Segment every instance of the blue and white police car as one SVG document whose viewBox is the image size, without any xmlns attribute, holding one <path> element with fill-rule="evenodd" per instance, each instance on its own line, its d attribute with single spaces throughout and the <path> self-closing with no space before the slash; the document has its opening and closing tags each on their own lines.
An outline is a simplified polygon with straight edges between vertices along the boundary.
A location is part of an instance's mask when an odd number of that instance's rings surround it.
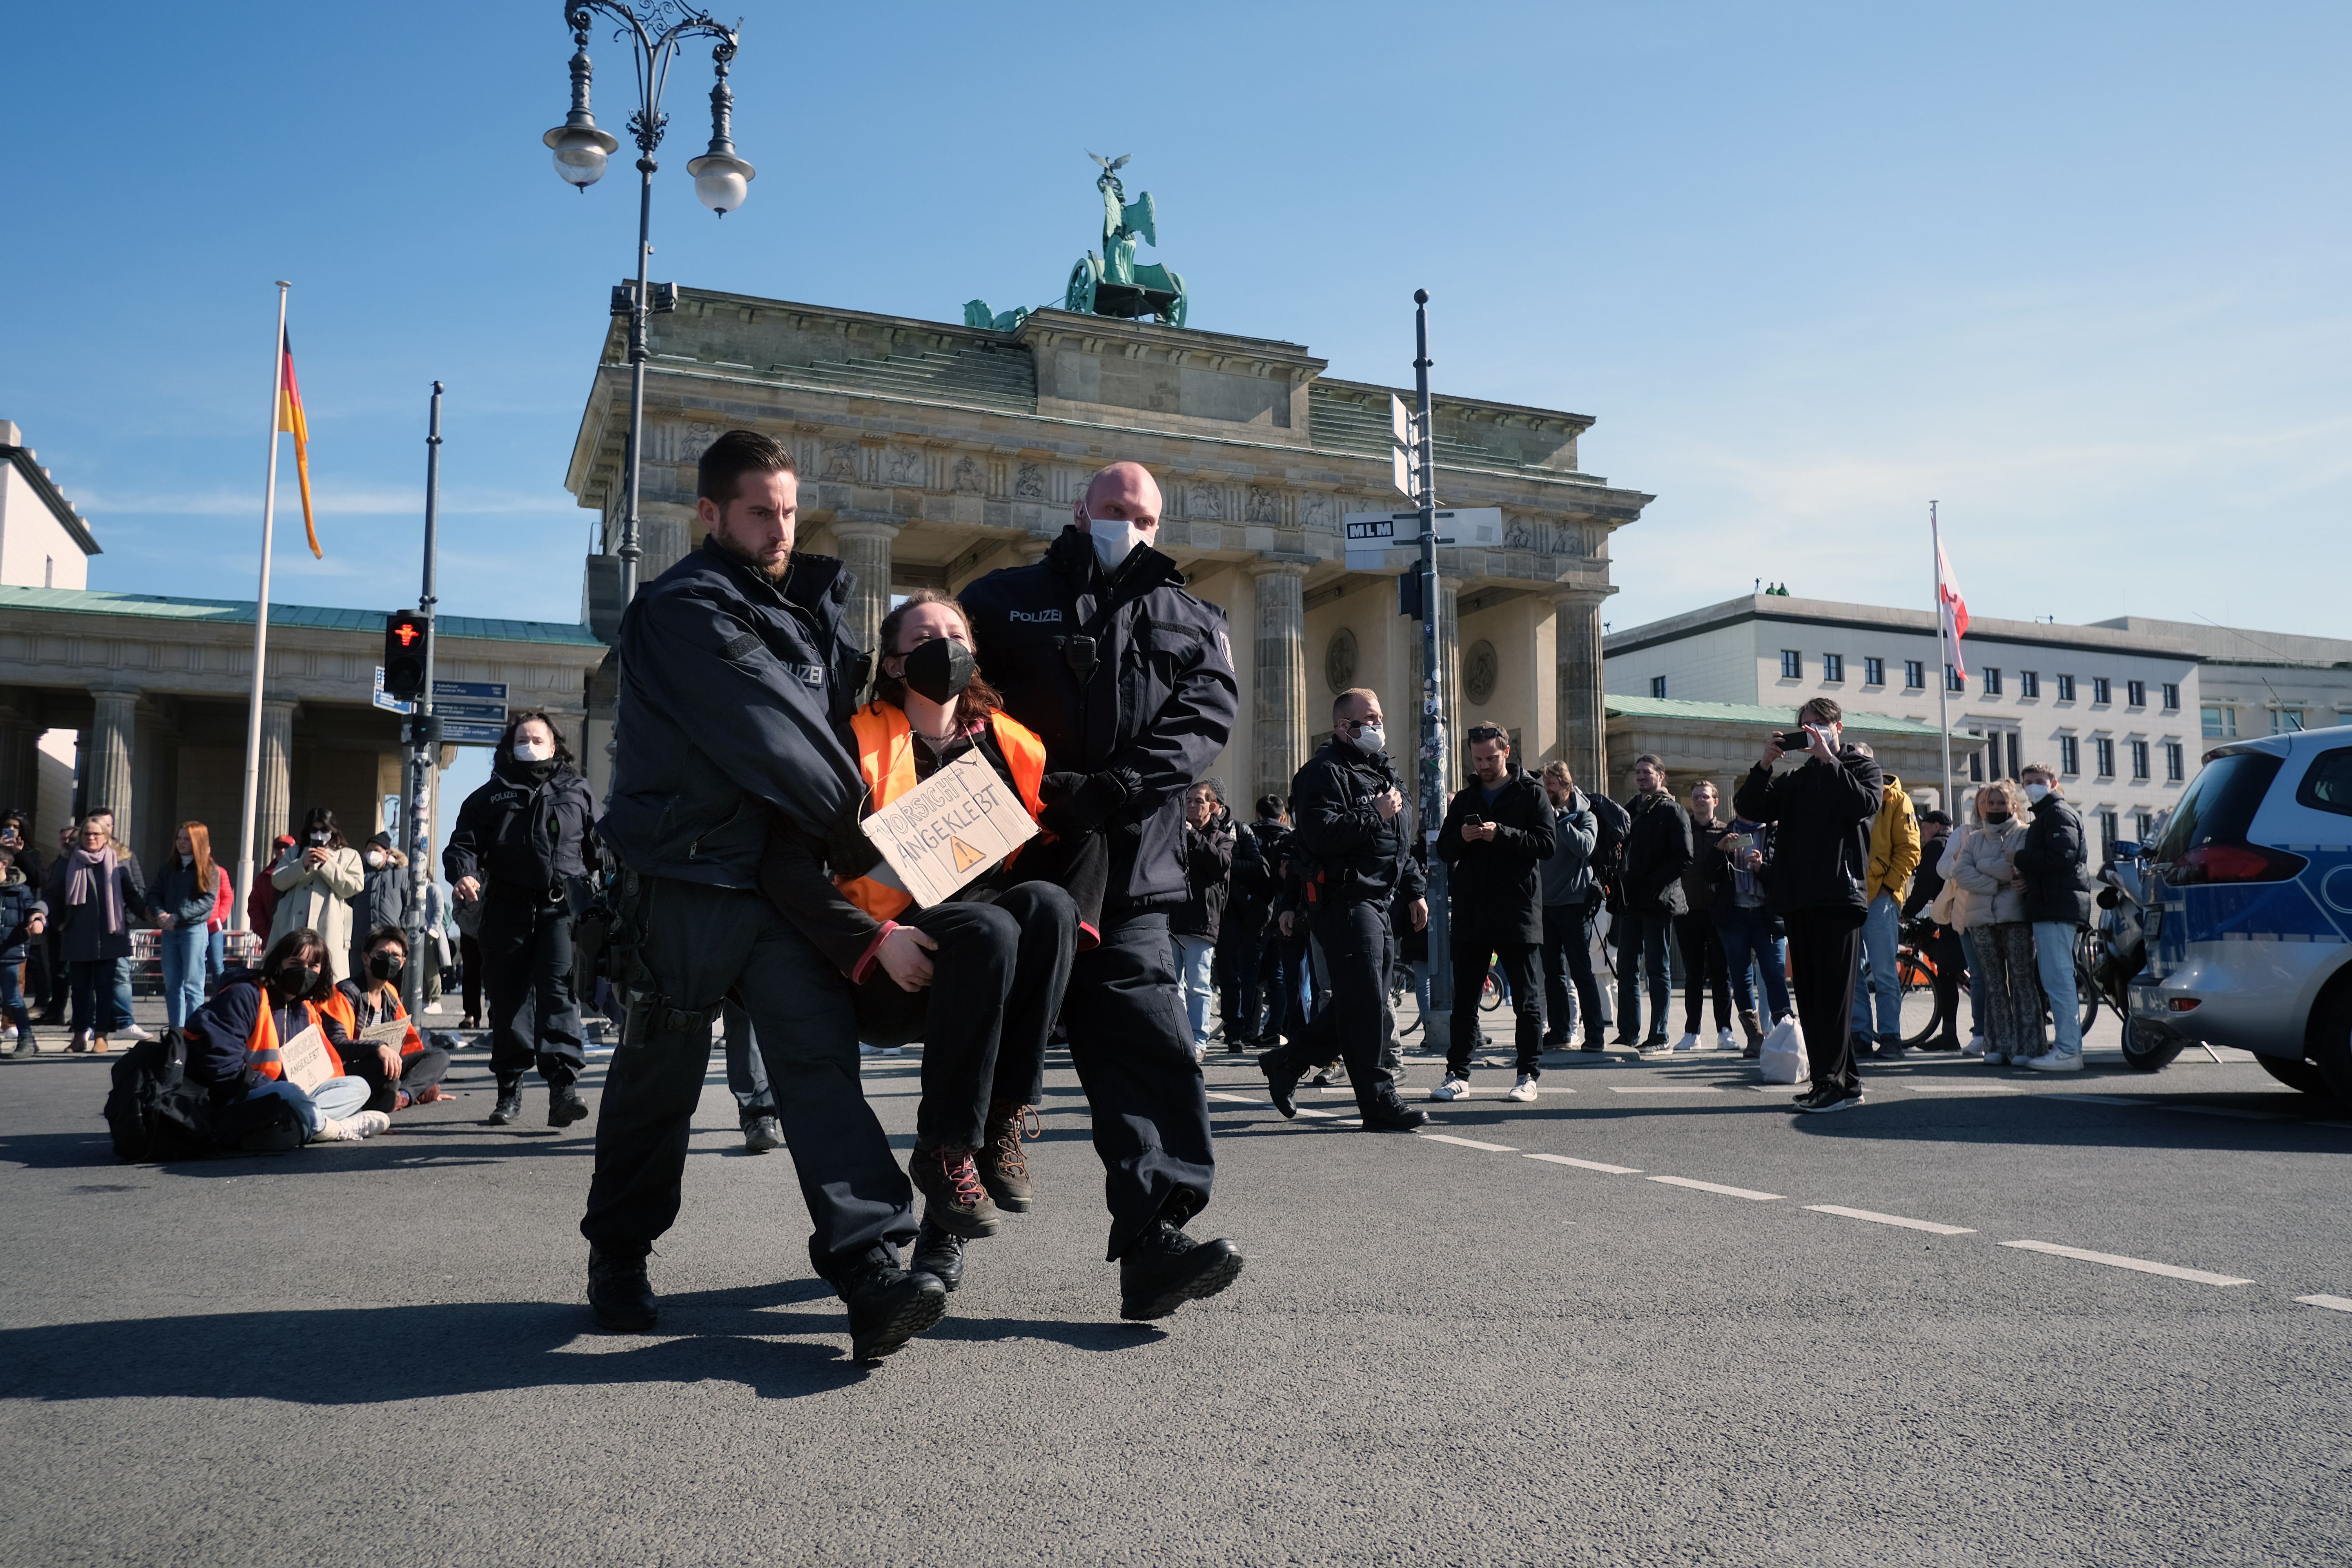
<svg viewBox="0 0 2352 1568">
<path fill-rule="evenodd" d="M 2231 743 L 2209 752 L 2157 843 L 2146 851 L 2147 964 L 2130 985 L 2129 1050 L 2146 1066 L 2198 1041 L 2249 1050 L 2277 1079 L 2299 1089 L 2352 1100 L 2352 727 L 2336 727 Z"/>
</svg>

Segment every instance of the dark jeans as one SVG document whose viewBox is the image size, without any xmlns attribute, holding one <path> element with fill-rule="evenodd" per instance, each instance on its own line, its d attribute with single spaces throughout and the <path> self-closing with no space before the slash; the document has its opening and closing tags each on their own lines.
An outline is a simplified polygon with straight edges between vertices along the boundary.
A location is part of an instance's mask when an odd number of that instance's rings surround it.
<svg viewBox="0 0 2352 1568">
<path fill-rule="evenodd" d="M 1759 1012 L 1758 1002 L 1749 976 L 1751 967 L 1760 970 L 1766 1005 L 1758 1022 L 1768 1028 L 1792 1012 L 1788 989 L 1783 942 L 1773 931 L 1774 916 L 1762 905 L 1741 906 L 1720 899 L 1712 910 L 1717 938 L 1723 950 L 1734 1001 L 1742 1014 Z"/>
<path fill-rule="evenodd" d="M 1223 1038 L 1230 1049 L 1255 1043 L 1262 1037 L 1265 984 L 1262 969 L 1264 947 L 1262 925 L 1234 927 L 1234 913 L 1229 908 L 1218 951 L 1220 1001 Z"/>
<path fill-rule="evenodd" d="M 978 1149 L 992 1100 L 1034 1106 L 1042 1096 L 1046 1044 L 1069 982 L 1079 918 L 1071 895 L 1052 883 L 1019 883 L 987 903 L 950 901 L 913 913 L 903 921 L 934 939 L 932 983 L 921 991 L 906 992 L 878 965 L 856 988 L 856 1007 L 860 1039 L 884 1047 L 922 1041 L 921 1095 L 916 1121 L 919 1143 Z"/>
<path fill-rule="evenodd" d="M 722 1008 L 722 1026 L 729 1089 L 738 1106 L 740 1125 L 747 1130 L 760 1118 L 778 1114 L 761 1056 L 756 1048 L 750 1019 L 740 1005 L 730 999 Z"/>
<path fill-rule="evenodd" d="M 1389 1002 L 1389 984 L 1397 949 L 1385 900 L 1345 900 L 1318 903 L 1312 914 L 1312 932 L 1328 965 L 1331 988 L 1329 1002 L 1310 1029 L 1311 1037 L 1287 1052 L 1302 1068 L 1338 1058 L 1343 1060 L 1360 1110 L 1386 1106 L 1395 1099 L 1391 1067 L 1394 1023 Z"/>
<path fill-rule="evenodd" d="M 1667 950 L 1673 918 L 1670 914 L 1622 911 L 1617 917 L 1614 931 L 1618 957 L 1618 1037 L 1620 1041 L 1664 1040 L 1671 993 Z M 1652 1024 L 1649 1037 L 1642 1035 L 1642 979 L 1647 977 Z"/>
<path fill-rule="evenodd" d="M 1591 960 L 1591 904 L 1546 905 L 1543 910 L 1544 940 L 1541 953 L 1549 1034 L 1554 1040 L 1566 1041 L 1566 1022 L 1571 1015 L 1569 986 L 1575 985 L 1576 1009 L 1586 1040 L 1600 1041 L 1602 1032 L 1601 995 Z"/>
<path fill-rule="evenodd" d="M 572 921 L 563 905 L 500 899 L 494 895 L 485 899 L 478 939 L 488 994 L 492 1074 L 500 1084 L 518 1080 L 535 1064 L 551 1086 L 569 1085 L 585 1066 L 579 1004 L 572 992 Z"/>
<path fill-rule="evenodd" d="M 634 997 L 625 1037 L 612 1058 L 599 1110 L 594 1172 L 581 1231 L 597 1248 L 639 1257 L 677 1218 L 692 1120 L 702 1093 L 710 1051 L 709 1016 L 730 993 L 742 1005 L 761 1054 L 814 1231 L 810 1255 L 821 1275 L 835 1282 L 881 1244 L 910 1242 L 917 1231 L 908 1181 L 865 1097 L 859 1078 L 855 1010 L 847 980 L 762 896 L 757 893 L 648 877 L 643 879 L 644 963 L 659 992 Z M 681 1009 L 683 1018 L 653 1017 L 654 1005 Z"/>
<path fill-rule="evenodd" d="M 30 1028 L 32 1020 L 21 990 L 22 963 L 17 958 L 0 959 L 0 1012 L 21 1028 Z"/>
<path fill-rule="evenodd" d="M 450 1064 L 449 1052 L 427 1044 L 421 1051 L 402 1057 L 400 1076 L 396 1080 L 387 1075 L 374 1048 L 354 1045 L 342 1052 L 346 1074 L 364 1080 L 372 1089 L 364 1109 L 390 1112 L 395 1108 L 400 1090 L 415 1093 L 441 1081 Z"/>
<path fill-rule="evenodd" d="M 1685 1032 L 1696 1035 L 1701 1026 L 1706 993 L 1712 989 L 1715 1024 L 1719 1031 L 1730 1027 L 1731 1011 L 1725 951 L 1719 942 L 1710 915 L 1687 913 L 1673 917 L 1685 968 Z"/>
<path fill-rule="evenodd" d="M 461 932 L 458 942 L 464 1016 L 478 1021 L 481 1016 L 482 976 L 482 954 L 478 938 Z"/>
<path fill-rule="evenodd" d="M 98 959 L 70 962 L 68 965 L 71 995 L 71 1026 L 76 1033 L 88 1030 L 103 1038 L 131 1025 L 133 1020 L 128 959 Z"/>
<path fill-rule="evenodd" d="M 1863 909 L 1841 907 L 1789 911 L 1781 917 L 1787 932 L 1795 1009 L 1805 1037 L 1813 1087 L 1854 1089 L 1860 1085 L 1850 1034 L 1850 1014 L 1859 960 Z"/>
<path fill-rule="evenodd" d="M 1194 1061 L 1179 995 L 1165 912 L 1122 911 L 1106 914 L 1099 945 L 1075 956 L 1062 1009 L 1072 1058 L 1091 1109 L 1094 1145 L 1106 1171 L 1106 1199 L 1112 1216 L 1108 1256 L 1115 1259 L 1159 1217 L 1178 1225 L 1207 1207 L 1213 1181 L 1214 1157 L 1202 1072 Z"/>
<path fill-rule="evenodd" d="M 1539 1077 L 1543 1020 L 1543 989 L 1537 959 L 1538 944 L 1522 942 L 1471 947 L 1457 940 L 1452 943 L 1454 997 L 1447 1065 L 1448 1076 L 1467 1079 L 1472 1057 L 1481 1041 L 1478 1002 L 1489 966 L 1499 966 L 1507 984 L 1515 1020 L 1516 1071 L 1524 1076 Z"/>
</svg>

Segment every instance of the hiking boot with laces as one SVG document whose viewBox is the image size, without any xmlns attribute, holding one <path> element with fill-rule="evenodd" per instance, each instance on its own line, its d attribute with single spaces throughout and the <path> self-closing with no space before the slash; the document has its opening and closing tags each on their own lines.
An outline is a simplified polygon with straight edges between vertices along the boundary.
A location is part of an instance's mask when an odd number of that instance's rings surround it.
<svg viewBox="0 0 2352 1568">
<path fill-rule="evenodd" d="M 979 1155 L 979 1177 L 993 1203 L 1003 1211 L 1021 1215 L 1031 1211 L 1035 1191 L 1022 1147 L 1024 1139 L 1033 1141 L 1042 1136 L 1042 1124 L 1034 1106 L 1010 1101 L 996 1101 L 991 1105 L 985 1130 L 985 1142 Z"/>
<path fill-rule="evenodd" d="M 972 1150 L 953 1145 L 926 1145 L 919 1142 L 909 1163 L 913 1186 L 926 1200 L 924 1221 L 965 1239 L 982 1238 L 995 1234 L 1002 1223 L 1002 1214 L 981 1181 Z"/>
<path fill-rule="evenodd" d="M 520 1080 L 499 1083 L 495 1104 L 487 1121 L 488 1125 L 500 1126 L 511 1124 L 520 1119 L 521 1112 L 521 1096 Z"/>
<path fill-rule="evenodd" d="M 1238 1277 L 1244 1264 L 1242 1256 L 1226 1238 L 1200 1243 L 1164 1220 L 1156 1220 L 1123 1254 L 1120 1260 L 1121 1317 L 1129 1321 L 1151 1321 L 1169 1315 L 1186 1301 L 1202 1300 L 1222 1291 Z"/>
</svg>

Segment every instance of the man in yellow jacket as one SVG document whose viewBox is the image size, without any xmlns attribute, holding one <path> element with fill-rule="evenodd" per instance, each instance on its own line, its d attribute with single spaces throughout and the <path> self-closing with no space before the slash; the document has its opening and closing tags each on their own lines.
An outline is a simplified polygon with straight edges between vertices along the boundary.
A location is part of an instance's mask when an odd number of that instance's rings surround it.
<svg viewBox="0 0 2352 1568">
<path fill-rule="evenodd" d="M 1851 1026 L 1855 1055 L 1885 1059 L 1902 1057 L 1901 987 L 1897 962 L 1901 908 L 1920 859 L 1920 837 L 1911 801 L 1897 776 L 1884 773 L 1884 800 L 1873 822 L 1865 888 L 1867 905 L 1861 934 L 1863 962 L 1854 989 Z M 1869 748 L 1856 742 L 1855 748 L 1869 755 Z M 1874 999 L 1876 1026 L 1874 1037 L 1872 1011 Z"/>
</svg>

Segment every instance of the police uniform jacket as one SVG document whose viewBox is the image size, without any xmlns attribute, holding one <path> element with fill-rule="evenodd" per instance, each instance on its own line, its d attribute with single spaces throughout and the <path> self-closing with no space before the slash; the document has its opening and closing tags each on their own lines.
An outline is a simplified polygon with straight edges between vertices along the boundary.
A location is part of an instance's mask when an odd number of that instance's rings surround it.
<svg viewBox="0 0 2352 1568">
<path fill-rule="evenodd" d="M 1190 595 L 1173 561 L 1148 546 L 1139 546 L 1106 582 L 1089 538 L 1071 525 L 1035 565 L 994 571 L 964 589 L 959 598 L 973 624 L 979 668 L 1003 697 L 1005 710 L 1038 735 L 1046 747 L 1046 826 L 1061 832 L 1054 812 L 1072 808 L 1108 834 L 1111 852 L 1106 910 L 1171 908 L 1184 901 L 1188 887 L 1180 797 L 1223 751 L 1238 711 L 1238 694 L 1223 611 Z"/>
<path fill-rule="evenodd" d="M 703 544 L 645 587 L 624 615 L 617 643 L 620 670 L 614 776 L 599 835 L 637 872 L 728 888 L 757 889 L 772 808 L 818 838 L 854 829 L 865 789 L 845 733 L 868 664 L 844 625 L 853 577 L 836 559 L 796 554 L 782 583 L 773 584 L 706 538 Z"/>
<path fill-rule="evenodd" d="M 480 877 L 491 896 L 537 902 L 585 871 L 594 811 L 585 781 L 566 763 L 558 763 L 541 778 L 530 777 L 526 764 L 501 763 L 490 780 L 466 799 L 444 854 L 445 870 L 453 883 L 467 876 Z"/>
<path fill-rule="evenodd" d="M 1421 864 L 1408 851 L 1405 812 L 1383 819 L 1373 802 L 1389 788 L 1402 786 L 1392 764 L 1383 752 L 1366 753 L 1356 742 L 1334 738 L 1324 744 L 1295 775 L 1291 790 L 1294 824 L 1290 847 L 1295 866 L 1302 868 L 1314 901 L 1374 900 L 1384 906 L 1402 892 L 1409 901 L 1423 896 L 1426 882 Z"/>
<path fill-rule="evenodd" d="M 1540 943 L 1542 937 L 1540 863 L 1556 854 L 1555 812 L 1537 776 L 1523 768 L 1512 767 L 1491 805 L 1484 799 L 1484 784 L 1475 781 L 1453 797 L 1433 848 L 1449 868 L 1450 941 L 1465 947 Z M 1465 840 L 1461 830 L 1465 824 L 1480 818 L 1496 824 L 1494 839 Z"/>
</svg>

